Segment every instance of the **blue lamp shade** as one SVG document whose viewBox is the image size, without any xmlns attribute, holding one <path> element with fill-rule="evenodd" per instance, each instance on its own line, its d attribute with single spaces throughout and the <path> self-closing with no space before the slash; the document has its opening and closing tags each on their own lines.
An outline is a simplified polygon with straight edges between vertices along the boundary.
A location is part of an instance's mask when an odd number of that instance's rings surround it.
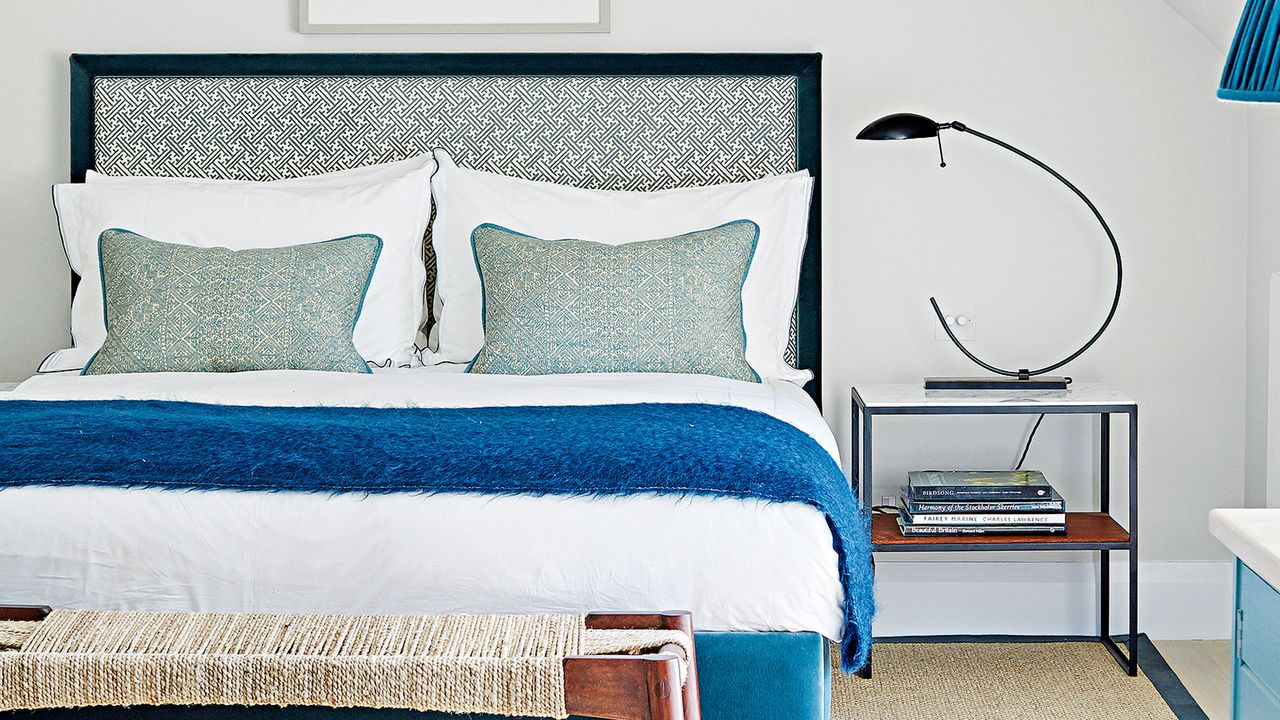
<svg viewBox="0 0 1280 720">
<path fill-rule="evenodd" d="M 1227 58 L 1218 93 L 1219 99 L 1243 102 L 1280 102 L 1280 3 L 1276 0 L 1248 0 Z"/>
</svg>

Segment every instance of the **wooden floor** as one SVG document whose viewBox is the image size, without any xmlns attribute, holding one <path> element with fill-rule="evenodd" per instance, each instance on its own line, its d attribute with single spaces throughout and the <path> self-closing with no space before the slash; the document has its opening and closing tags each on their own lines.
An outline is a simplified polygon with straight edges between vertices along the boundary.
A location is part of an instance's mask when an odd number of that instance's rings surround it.
<svg viewBox="0 0 1280 720">
<path fill-rule="evenodd" d="M 1206 714 L 1210 720 L 1230 720 L 1230 682 L 1231 644 L 1229 640 L 1154 640 L 1153 643 Z"/>
</svg>

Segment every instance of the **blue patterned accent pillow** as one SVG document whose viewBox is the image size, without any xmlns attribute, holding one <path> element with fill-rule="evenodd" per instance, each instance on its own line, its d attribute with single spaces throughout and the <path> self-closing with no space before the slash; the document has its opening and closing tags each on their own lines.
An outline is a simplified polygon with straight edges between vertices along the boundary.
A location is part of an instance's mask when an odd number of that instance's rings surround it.
<svg viewBox="0 0 1280 720">
<path fill-rule="evenodd" d="M 225 248 L 204 248 L 159 242 L 126 230 L 108 229 L 99 238 L 107 338 L 81 374 L 160 372 L 228 372 L 278 369 L 371 372 L 353 344 L 353 333 L 383 241 L 375 235 L 356 235 L 328 241 L 275 248 L 232 251 Z"/>
<path fill-rule="evenodd" d="M 542 240 L 487 223 L 472 232 L 473 249 L 484 292 L 484 345 L 467 372 L 526 375 L 604 372 L 652 372 L 706 374 L 759 383 L 759 377 L 746 362 L 741 290 L 755 249 L 759 228 L 753 221 L 739 220 L 714 228 L 668 238 L 611 245 L 581 240 Z"/>
</svg>

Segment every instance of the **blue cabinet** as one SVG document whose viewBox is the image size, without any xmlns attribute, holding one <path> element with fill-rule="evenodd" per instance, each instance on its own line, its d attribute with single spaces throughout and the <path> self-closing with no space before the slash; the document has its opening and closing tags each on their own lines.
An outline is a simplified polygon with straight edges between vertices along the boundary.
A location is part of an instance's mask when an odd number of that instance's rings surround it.
<svg viewBox="0 0 1280 720">
<path fill-rule="evenodd" d="M 1233 682 L 1233 719 L 1238 720 L 1256 720 L 1280 718 L 1280 593 L 1241 562 L 1236 562 L 1236 603 Z"/>
</svg>

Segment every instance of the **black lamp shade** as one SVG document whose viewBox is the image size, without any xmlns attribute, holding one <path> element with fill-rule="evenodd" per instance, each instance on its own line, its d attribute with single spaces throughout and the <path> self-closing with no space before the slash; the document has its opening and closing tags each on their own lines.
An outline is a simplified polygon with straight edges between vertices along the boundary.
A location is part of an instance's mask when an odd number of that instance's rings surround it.
<svg viewBox="0 0 1280 720">
<path fill-rule="evenodd" d="M 866 126 L 857 136 L 857 140 L 890 140 L 913 139 L 937 137 L 939 132 L 939 125 L 934 121 L 921 115 L 910 113 L 895 113 L 878 119 Z"/>
</svg>

